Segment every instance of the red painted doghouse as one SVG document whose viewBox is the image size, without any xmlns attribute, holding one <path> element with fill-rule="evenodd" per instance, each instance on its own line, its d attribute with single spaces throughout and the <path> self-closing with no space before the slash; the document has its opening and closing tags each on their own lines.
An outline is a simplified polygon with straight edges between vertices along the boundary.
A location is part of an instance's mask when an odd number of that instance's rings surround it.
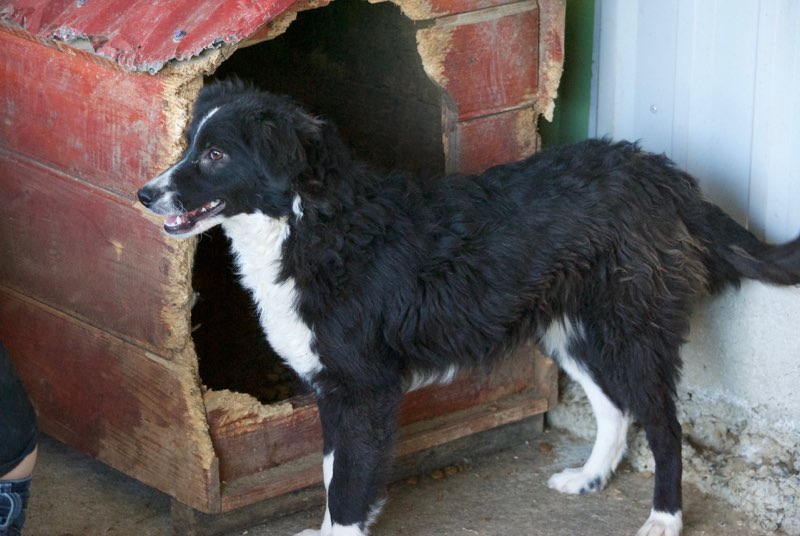
<svg viewBox="0 0 800 536">
<path fill-rule="evenodd" d="M 247 390 L 283 376 L 279 365 L 247 364 L 263 338 L 216 326 L 213 314 L 198 322 L 193 304 L 214 311 L 200 286 L 204 277 L 219 286 L 222 279 L 205 265 L 223 239 L 175 241 L 162 234 L 159 221 L 148 221 L 133 199 L 137 188 L 177 159 L 192 103 L 203 84 L 213 77 L 235 75 L 295 96 L 313 112 L 333 117 L 358 155 L 382 165 L 416 170 L 472 172 L 531 154 L 538 148 L 537 117 L 551 113 L 562 64 L 564 0 L 405 0 L 371 4 L 355 0 L 271 0 L 255 2 L 104 0 L 0 0 L 0 338 L 7 344 L 36 405 L 45 432 L 200 511 L 219 513 L 320 482 L 320 431 L 313 399 L 284 386 L 272 387 L 268 397 Z M 489 378 L 462 378 L 450 386 L 413 392 L 404 401 L 399 456 L 545 412 L 555 397 L 555 373 L 550 362 L 530 348 Z"/>
</svg>

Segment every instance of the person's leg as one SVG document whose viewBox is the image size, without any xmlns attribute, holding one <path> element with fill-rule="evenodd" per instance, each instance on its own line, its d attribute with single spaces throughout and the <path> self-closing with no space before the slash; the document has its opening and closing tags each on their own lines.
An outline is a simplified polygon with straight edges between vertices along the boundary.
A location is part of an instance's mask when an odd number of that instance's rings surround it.
<svg viewBox="0 0 800 536">
<path fill-rule="evenodd" d="M 26 455 L 17 466 L 13 468 L 7 473 L 0 476 L 0 481 L 13 480 L 17 480 L 27 478 L 31 476 L 36 463 L 38 453 L 38 449 L 35 445 L 33 451 Z"/>
<path fill-rule="evenodd" d="M 5 347 L 0 342 L 0 436 L 4 439 L 0 444 L 0 536 L 16 536 L 20 534 L 24 523 L 31 477 L 36 461 L 38 432 L 35 412 L 18 377 Z"/>
</svg>

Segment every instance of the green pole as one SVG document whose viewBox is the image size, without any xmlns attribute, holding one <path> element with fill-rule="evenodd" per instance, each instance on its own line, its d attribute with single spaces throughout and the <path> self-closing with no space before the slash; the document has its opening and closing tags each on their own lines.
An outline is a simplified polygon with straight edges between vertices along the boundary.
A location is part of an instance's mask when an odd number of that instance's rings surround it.
<svg viewBox="0 0 800 536">
<path fill-rule="evenodd" d="M 544 147 L 579 141 L 588 137 L 592 74 L 592 64 L 595 0 L 567 0 L 566 8 L 564 68 L 555 105 L 553 123 L 539 119 L 539 128 Z"/>
</svg>

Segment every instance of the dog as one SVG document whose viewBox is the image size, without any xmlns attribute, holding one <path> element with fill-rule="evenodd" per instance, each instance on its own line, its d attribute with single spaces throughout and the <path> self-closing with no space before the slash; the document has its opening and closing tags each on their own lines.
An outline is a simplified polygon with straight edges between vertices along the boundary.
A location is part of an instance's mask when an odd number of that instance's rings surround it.
<svg viewBox="0 0 800 536">
<path fill-rule="evenodd" d="M 533 339 L 585 390 L 597 420 L 597 437 L 587 463 L 551 476 L 549 486 L 563 493 L 578 494 L 602 490 L 625 453 L 627 426 L 636 418 L 644 429 L 656 463 L 652 509 L 639 536 L 677 536 L 682 530 L 681 481 L 681 428 L 676 416 L 675 392 L 681 365 L 679 350 L 688 331 L 690 312 L 697 301 L 747 277 L 783 286 L 800 282 L 800 238 L 780 246 L 766 245 L 703 197 L 694 179 L 661 155 L 650 154 L 631 143 L 597 139 L 542 151 L 522 161 L 495 166 L 478 175 L 448 175 L 435 180 L 416 180 L 399 173 L 379 173 L 352 158 L 333 125 L 304 111 L 288 97 L 274 95 L 238 81 L 222 81 L 204 86 L 196 101 L 182 159 L 138 190 L 138 199 L 149 211 L 164 217 L 164 231 L 175 238 L 190 237 L 220 224 L 228 237 L 243 285 L 252 292 L 263 329 L 272 347 L 315 393 L 323 429 L 323 473 L 328 502 L 321 529 L 301 531 L 298 536 L 364 536 L 381 510 L 394 439 L 397 409 L 404 392 L 424 385 L 449 382 L 463 370 L 488 370 L 520 343 Z"/>
</svg>

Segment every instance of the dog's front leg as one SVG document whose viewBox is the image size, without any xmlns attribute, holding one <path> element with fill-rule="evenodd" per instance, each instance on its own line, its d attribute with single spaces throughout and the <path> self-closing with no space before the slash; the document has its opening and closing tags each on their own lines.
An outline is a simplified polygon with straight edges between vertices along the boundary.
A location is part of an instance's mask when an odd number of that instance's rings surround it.
<svg viewBox="0 0 800 536">
<path fill-rule="evenodd" d="M 356 388 L 342 385 L 328 386 L 317 398 L 323 427 L 324 443 L 323 475 L 327 494 L 327 507 L 321 530 L 306 530 L 295 536 L 367 536 L 370 526 L 376 519 L 385 501 L 383 496 L 396 432 L 396 411 L 403 395 L 399 381 L 397 385 Z"/>
</svg>

